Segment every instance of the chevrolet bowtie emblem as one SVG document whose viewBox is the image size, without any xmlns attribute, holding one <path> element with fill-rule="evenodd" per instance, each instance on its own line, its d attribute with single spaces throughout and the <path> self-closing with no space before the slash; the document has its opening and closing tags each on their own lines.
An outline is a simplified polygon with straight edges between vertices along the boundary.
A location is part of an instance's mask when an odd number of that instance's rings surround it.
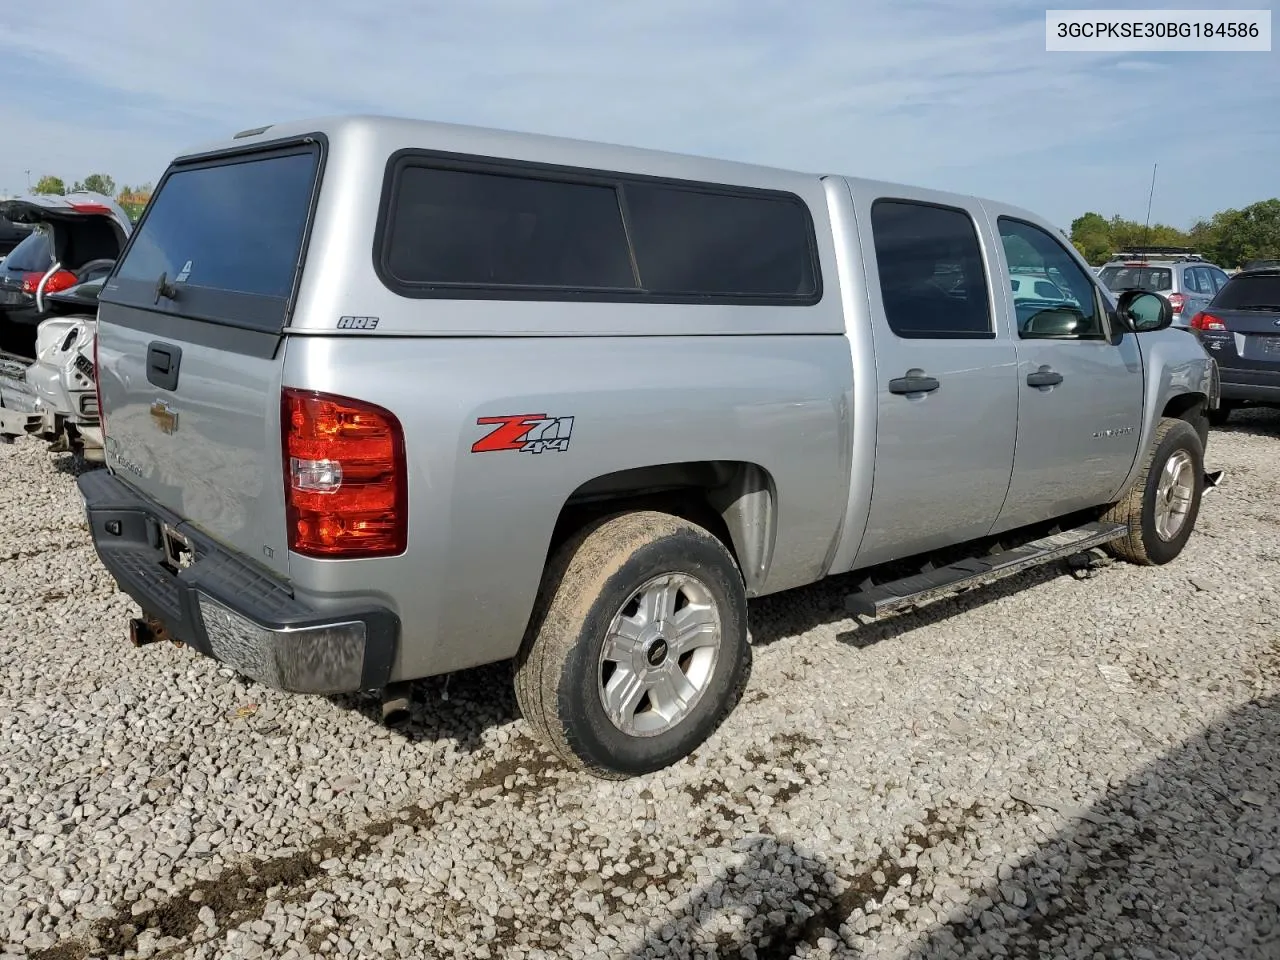
<svg viewBox="0 0 1280 960">
<path fill-rule="evenodd" d="M 172 434 L 176 431 L 178 424 L 178 414 L 169 407 L 168 403 L 162 400 L 157 400 L 150 405 L 150 415 L 153 421 L 164 434 Z"/>
</svg>

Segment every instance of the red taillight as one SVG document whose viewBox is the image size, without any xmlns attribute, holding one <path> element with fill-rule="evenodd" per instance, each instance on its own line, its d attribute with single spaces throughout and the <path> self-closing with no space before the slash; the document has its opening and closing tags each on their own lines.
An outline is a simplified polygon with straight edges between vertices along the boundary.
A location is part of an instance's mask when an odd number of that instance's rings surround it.
<svg viewBox="0 0 1280 960">
<path fill-rule="evenodd" d="M 78 203 L 72 202 L 70 205 L 71 209 L 80 214 L 93 214 L 110 216 L 114 213 L 111 208 L 104 204 L 89 202 L 84 202 Z"/>
<path fill-rule="evenodd" d="M 1172 293 L 1167 297 L 1172 307 L 1174 313 L 1181 313 L 1185 306 L 1185 296 L 1179 293 Z"/>
<path fill-rule="evenodd" d="M 44 294 L 56 293 L 76 285 L 77 281 L 76 275 L 70 271 L 60 270 L 50 275 L 44 287 Z M 30 272 L 23 275 L 22 289 L 24 293 L 32 294 L 36 293 L 44 274 L 39 272 Z"/>
<path fill-rule="evenodd" d="M 407 541 L 407 477 L 402 427 L 393 413 L 375 405 L 343 397 L 285 388 L 282 393 L 283 452 L 290 549 L 304 555 L 325 558 L 353 558 L 394 555 L 404 551 Z"/>
<path fill-rule="evenodd" d="M 1226 330 L 1227 328 L 1224 322 L 1219 318 L 1207 312 L 1199 312 L 1194 316 L 1190 322 L 1190 328 L 1196 330 L 1204 331 L 1211 330 Z"/>
</svg>

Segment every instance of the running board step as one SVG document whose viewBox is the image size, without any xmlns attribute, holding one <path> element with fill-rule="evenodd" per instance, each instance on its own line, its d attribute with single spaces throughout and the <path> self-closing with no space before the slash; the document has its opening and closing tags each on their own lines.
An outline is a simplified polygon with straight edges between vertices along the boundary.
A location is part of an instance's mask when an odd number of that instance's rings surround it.
<svg viewBox="0 0 1280 960">
<path fill-rule="evenodd" d="M 1029 568 L 1071 556 L 1125 536 L 1128 528 L 1125 524 L 1099 521 L 1053 534 L 1001 553 L 972 558 L 855 593 L 846 597 L 846 609 L 852 613 L 875 618 L 917 606 L 1015 574 Z"/>
</svg>

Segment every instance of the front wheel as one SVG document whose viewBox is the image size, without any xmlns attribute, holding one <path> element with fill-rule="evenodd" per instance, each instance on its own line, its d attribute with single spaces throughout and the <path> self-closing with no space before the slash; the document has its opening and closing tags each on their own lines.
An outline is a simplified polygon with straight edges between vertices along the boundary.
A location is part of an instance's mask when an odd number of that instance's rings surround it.
<svg viewBox="0 0 1280 960">
<path fill-rule="evenodd" d="M 610 517 L 579 533 L 560 550 L 548 571 L 542 598 L 516 665 L 515 686 L 520 710 L 549 746 L 566 761 L 598 777 L 618 779 L 654 771 L 682 759 L 707 739 L 736 703 L 746 678 L 749 655 L 745 589 L 735 560 L 722 543 L 703 528 L 672 515 L 645 511 Z"/>
<path fill-rule="evenodd" d="M 1180 554 L 1190 536 L 1198 516 L 1204 484 L 1203 447 L 1198 433 L 1188 422 L 1166 417 L 1157 425 L 1144 469 L 1125 498 L 1111 507 L 1104 519 L 1127 524 L 1128 534 L 1106 546 L 1113 555 L 1137 564 L 1149 565 L 1169 563 Z"/>
</svg>

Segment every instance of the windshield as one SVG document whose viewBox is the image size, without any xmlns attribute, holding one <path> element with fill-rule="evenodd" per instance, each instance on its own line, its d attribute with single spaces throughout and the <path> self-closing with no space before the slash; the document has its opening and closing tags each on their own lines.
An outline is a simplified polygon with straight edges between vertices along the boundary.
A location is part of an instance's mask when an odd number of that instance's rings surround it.
<svg viewBox="0 0 1280 960">
<path fill-rule="evenodd" d="M 41 224 L 14 248 L 4 260 L 3 266 L 6 270 L 45 273 L 53 264 L 53 248 L 50 231 L 47 225 Z"/>
<path fill-rule="evenodd" d="M 1251 276 L 1238 276 L 1230 280 L 1222 289 L 1214 300 L 1212 306 L 1221 309 L 1268 309 L 1280 312 L 1280 273 Z"/>
<path fill-rule="evenodd" d="M 1172 270 L 1167 268 L 1116 266 L 1103 268 L 1099 279 L 1111 290 L 1117 292 L 1132 289 L 1138 289 L 1154 292 L 1161 292 L 1170 290 L 1172 286 Z"/>
</svg>

